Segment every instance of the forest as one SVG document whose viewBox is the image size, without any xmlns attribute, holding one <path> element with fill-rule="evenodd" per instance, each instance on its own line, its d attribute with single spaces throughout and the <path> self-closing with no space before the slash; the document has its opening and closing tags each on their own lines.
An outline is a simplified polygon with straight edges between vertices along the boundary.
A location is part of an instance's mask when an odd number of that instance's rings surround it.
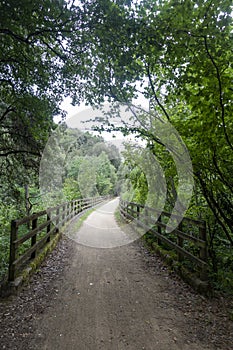
<svg viewBox="0 0 233 350">
<path fill-rule="evenodd" d="M 101 107 L 107 102 L 114 106 L 118 103 L 128 106 L 141 95 L 146 99 L 150 107 L 150 113 L 132 113 L 132 121 L 119 126 L 111 122 L 111 115 L 103 122 L 98 131 L 121 132 L 123 136 L 132 136 L 140 140 L 159 162 L 166 181 L 166 194 L 165 209 L 171 212 L 178 197 L 179 175 L 172 151 L 157 128 L 156 119 L 174 128 L 183 141 L 191 160 L 194 183 L 191 200 L 185 215 L 206 221 L 208 232 L 209 274 L 215 288 L 229 293 L 233 286 L 233 179 L 233 106 L 232 102 L 233 84 L 232 50 L 233 44 L 232 1 L 228 0 L 110 0 L 56 0 L 28 1 L 5 0 L 0 3 L 0 30 L 1 40 L 0 63 L 0 177 L 0 281 L 6 273 L 9 254 L 10 221 L 41 209 L 51 204 L 42 199 L 39 189 L 39 175 L 42 157 L 47 141 L 56 131 L 55 116 L 60 116 L 62 120 L 59 130 L 64 133 L 54 155 L 57 161 L 50 165 L 56 193 L 56 174 L 60 174 L 62 181 L 61 190 L 54 201 L 70 200 L 76 198 L 100 195 L 121 195 L 125 199 L 144 204 L 148 196 L 152 197 L 145 172 L 138 164 L 141 148 L 126 146 L 123 157 L 114 145 L 107 145 L 102 136 L 66 127 L 66 115 L 60 106 L 65 97 L 71 97 L 74 106 L 84 102 L 91 107 Z M 65 167 L 55 169 L 56 164 L 61 164 L 66 156 Z M 68 150 L 66 145 L 71 143 L 73 148 Z M 117 113 L 115 106 L 111 114 Z"/>
</svg>

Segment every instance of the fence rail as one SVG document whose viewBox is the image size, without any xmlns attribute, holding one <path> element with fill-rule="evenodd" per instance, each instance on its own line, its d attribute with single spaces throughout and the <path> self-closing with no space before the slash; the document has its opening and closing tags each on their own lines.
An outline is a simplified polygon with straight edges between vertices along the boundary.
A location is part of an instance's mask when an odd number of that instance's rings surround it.
<svg viewBox="0 0 233 350">
<path fill-rule="evenodd" d="M 120 214 L 126 219 L 141 227 L 155 236 L 159 246 L 162 242 L 177 252 L 177 257 L 178 261 L 182 261 L 186 258 L 193 263 L 198 266 L 199 277 L 203 280 L 207 280 L 207 248 L 206 225 L 206 221 L 197 220 L 186 217 L 183 217 L 178 227 L 169 234 L 166 234 L 165 229 L 167 226 L 166 222 L 171 215 L 170 213 L 164 211 L 160 212 L 154 208 L 142 205 L 137 203 L 125 201 L 121 199 L 120 202 Z M 190 252 L 190 245 L 192 248 Z"/>
<path fill-rule="evenodd" d="M 63 225 L 81 212 L 98 204 L 107 199 L 109 197 L 103 196 L 97 197 L 73 200 L 48 209 L 41 211 L 20 219 L 11 221 L 10 252 L 8 279 L 10 281 L 14 281 L 17 272 L 22 266 L 26 262 L 35 258 L 39 250 L 43 248 L 46 244 L 50 242 L 52 235 L 57 234 Z"/>
</svg>

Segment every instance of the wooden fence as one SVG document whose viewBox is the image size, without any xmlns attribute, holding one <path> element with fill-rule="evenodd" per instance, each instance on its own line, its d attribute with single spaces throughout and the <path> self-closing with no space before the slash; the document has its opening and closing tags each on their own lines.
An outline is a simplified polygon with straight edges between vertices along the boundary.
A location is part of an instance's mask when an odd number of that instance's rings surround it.
<svg viewBox="0 0 233 350">
<path fill-rule="evenodd" d="M 159 245 L 164 244 L 177 252 L 177 260 L 182 261 L 186 258 L 196 267 L 200 277 L 203 281 L 207 279 L 207 247 L 206 226 L 206 222 L 185 217 L 183 217 L 181 222 L 178 227 L 168 234 L 165 232 L 166 223 L 171 215 L 170 213 L 162 211 L 160 214 L 158 210 L 137 203 L 120 200 L 120 212 L 123 217 L 149 232 L 157 239 L 157 244 Z M 180 218 L 177 215 L 176 218 Z"/>
<path fill-rule="evenodd" d="M 89 198 L 73 200 L 69 202 L 63 203 L 55 207 L 49 208 L 18 220 L 12 220 L 11 225 L 10 248 L 9 270 L 8 277 L 8 281 L 14 281 L 17 272 L 26 262 L 30 261 L 36 257 L 38 251 L 44 247 L 51 240 L 51 236 L 57 234 L 63 225 L 79 213 L 98 204 L 108 198 L 103 196 L 101 197 Z"/>
</svg>

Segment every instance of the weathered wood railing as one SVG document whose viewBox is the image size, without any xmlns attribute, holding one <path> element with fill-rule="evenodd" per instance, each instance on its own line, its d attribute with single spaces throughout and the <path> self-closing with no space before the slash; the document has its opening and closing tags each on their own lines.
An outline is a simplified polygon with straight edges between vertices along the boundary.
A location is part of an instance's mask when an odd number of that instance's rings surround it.
<svg viewBox="0 0 233 350">
<path fill-rule="evenodd" d="M 59 205 L 33 214 L 18 220 L 12 220 L 11 225 L 10 248 L 9 270 L 8 277 L 8 281 L 14 281 L 17 271 L 28 261 L 30 261 L 36 257 L 37 252 L 45 246 L 50 240 L 52 235 L 57 234 L 63 225 L 75 216 L 86 209 L 91 208 L 108 198 L 103 196 L 101 197 L 97 197 L 73 200 Z"/>
<path fill-rule="evenodd" d="M 173 249 L 177 252 L 177 260 L 182 261 L 186 258 L 197 266 L 200 278 L 203 280 L 207 280 L 207 248 L 206 225 L 205 221 L 190 219 L 192 218 L 183 217 L 181 222 L 178 227 L 168 234 L 165 232 L 166 222 L 171 215 L 170 213 L 163 211 L 160 214 L 156 209 L 142 205 L 137 203 L 120 200 L 120 212 L 123 217 L 149 232 L 157 238 L 157 244 L 161 245 L 162 241 L 167 246 Z"/>
</svg>

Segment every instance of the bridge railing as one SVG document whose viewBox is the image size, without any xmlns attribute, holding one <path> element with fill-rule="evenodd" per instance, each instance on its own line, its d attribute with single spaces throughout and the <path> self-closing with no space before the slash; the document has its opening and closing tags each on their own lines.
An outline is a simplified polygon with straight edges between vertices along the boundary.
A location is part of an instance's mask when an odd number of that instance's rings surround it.
<svg viewBox="0 0 233 350">
<path fill-rule="evenodd" d="M 8 277 L 8 281 L 14 281 L 18 270 L 29 261 L 35 258 L 38 252 L 46 246 L 46 244 L 50 242 L 52 236 L 58 234 L 60 229 L 63 225 L 81 212 L 98 204 L 107 199 L 107 196 L 100 196 L 102 197 L 97 197 L 73 200 L 45 210 L 41 211 L 20 219 L 11 221 L 10 250 L 9 268 Z"/>
<path fill-rule="evenodd" d="M 163 244 L 177 252 L 177 260 L 181 262 L 185 259 L 189 260 L 195 268 L 198 267 L 199 277 L 203 280 L 207 280 L 207 258 L 208 260 L 207 251 L 207 246 L 206 223 L 205 221 L 183 217 L 178 227 L 168 234 L 167 234 L 165 230 L 168 220 L 171 215 L 170 213 L 164 211 L 160 212 L 154 208 L 153 208 L 136 203 L 122 200 L 120 200 L 120 213 L 124 218 L 141 227 L 148 232 L 150 232 L 157 240 L 156 244 L 160 245 Z"/>
</svg>

